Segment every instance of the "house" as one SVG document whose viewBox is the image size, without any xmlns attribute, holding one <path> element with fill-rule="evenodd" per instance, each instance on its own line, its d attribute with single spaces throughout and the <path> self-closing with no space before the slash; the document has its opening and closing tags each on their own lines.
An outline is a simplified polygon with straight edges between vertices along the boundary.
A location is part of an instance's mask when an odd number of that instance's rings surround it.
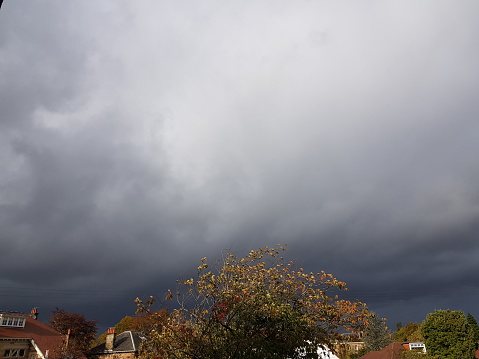
<svg viewBox="0 0 479 359">
<path fill-rule="evenodd" d="M 109 328 L 105 342 L 91 349 L 88 355 L 88 358 L 95 359 L 132 359 L 136 357 L 139 352 L 140 346 L 144 338 L 139 332 L 133 331 L 126 331 L 118 335 L 115 334 L 114 328 Z"/>
<path fill-rule="evenodd" d="M 365 345 L 365 343 L 361 341 L 347 341 L 349 342 L 344 341 L 340 342 L 339 341 L 333 344 L 333 346 L 334 351 L 335 351 L 340 358 L 348 358 L 351 356 L 357 356 L 360 351 Z"/>
<path fill-rule="evenodd" d="M 38 311 L 34 308 L 30 315 L 16 312 L 4 312 L 0 311 L 0 359 L 47 359 L 60 349 L 63 344 L 64 337 L 58 332 L 49 326 L 38 321 Z"/>
<path fill-rule="evenodd" d="M 416 350 L 421 352 L 426 353 L 426 348 L 424 343 L 420 342 L 393 342 L 384 348 L 378 351 L 369 352 L 359 359 L 402 359 L 402 353 L 407 350 Z"/>
<path fill-rule="evenodd" d="M 420 351 L 424 353 L 426 353 L 426 347 L 424 343 L 422 342 L 405 342 L 407 343 L 402 343 L 403 347 L 408 350 L 415 350 Z"/>
<path fill-rule="evenodd" d="M 402 343 L 396 342 L 390 344 L 384 348 L 378 351 L 376 351 L 370 352 L 359 358 L 362 359 L 401 359 L 402 357 L 402 352 L 406 350 L 403 346 Z"/>
<path fill-rule="evenodd" d="M 341 335 L 340 339 L 333 344 L 333 348 L 334 350 L 340 358 L 348 358 L 353 355 L 355 358 L 365 345 L 363 341 L 360 333 L 345 333 Z"/>
</svg>

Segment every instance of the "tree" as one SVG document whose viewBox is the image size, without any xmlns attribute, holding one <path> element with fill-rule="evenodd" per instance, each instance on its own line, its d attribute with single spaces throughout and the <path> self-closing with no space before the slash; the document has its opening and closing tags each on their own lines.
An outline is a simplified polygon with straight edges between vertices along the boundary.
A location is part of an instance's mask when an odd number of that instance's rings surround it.
<svg viewBox="0 0 479 359">
<path fill-rule="evenodd" d="M 168 312 L 169 311 L 165 308 L 158 310 L 139 313 L 134 317 L 134 329 L 143 333 L 148 333 L 152 331 L 157 331 L 161 330 L 162 326 L 166 320 Z"/>
<path fill-rule="evenodd" d="M 97 321 L 93 320 L 86 320 L 85 316 L 75 313 L 68 313 L 62 309 L 56 308 L 53 313 L 48 322 L 50 326 L 59 332 L 64 335 L 68 335 L 68 341 L 64 347 L 56 355 L 57 357 L 73 359 L 82 357 L 87 352 L 94 340 L 97 334 Z"/>
<path fill-rule="evenodd" d="M 440 359 L 440 357 L 434 356 L 432 356 L 427 353 L 425 353 L 421 350 L 406 350 L 402 352 L 402 359 Z"/>
<path fill-rule="evenodd" d="M 167 309 L 162 309 L 155 312 L 151 312 L 139 313 L 134 316 L 126 316 L 119 321 L 114 327 L 116 333 L 121 333 L 127 331 L 138 331 L 142 333 L 147 333 L 154 329 L 158 329 L 158 325 L 162 323 L 167 314 Z M 95 341 L 95 346 L 105 342 L 107 336 L 107 332 L 103 332 Z"/>
<path fill-rule="evenodd" d="M 410 342 L 423 342 L 424 340 L 423 336 L 421 331 L 422 325 L 421 323 L 410 322 L 396 331 L 393 336 L 395 341 Z"/>
<path fill-rule="evenodd" d="M 275 248 L 264 248 L 252 251 L 242 259 L 231 253 L 226 253 L 216 270 L 211 271 L 206 258 L 202 258 L 197 276 L 178 283 L 178 291 L 174 294 L 169 290 L 165 299 L 177 299 L 178 306 L 165 319 L 162 325 L 146 334 L 149 339 L 142 353 L 143 357 L 210 359 L 214 358 L 300 358 L 300 350 L 311 358 L 317 358 L 318 345 L 332 343 L 339 330 L 362 331 L 369 317 L 365 303 L 340 300 L 337 295 L 330 296 L 328 292 L 345 288 L 345 283 L 326 273 L 305 273 L 302 268 L 295 270 L 292 262 L 286 263 L 280 253 L 285 247 L 279 246 Z M 146 313 L 156 299 L 151 297 L 146 301 L 136 300 L 139 312 Z"/>
<path fill-rule="evenodd" d="M 384 318 L 380 318 L 374 313 L 372 313 L 364 332 L 363 340 L 365 344 L 364 348 L 362 352 L 367 353 L 373 351 L 377 351 L 382 349 L 391 343 L 390 334 L 386 325 L 386 321 Z"/>
<path fill-rule="evenodd" d="M 474 340 L 470 330 L 466 317 L 463 312 L 449 310 L 438 310 L 433 313 L 428 314 L 422 327 L 422 333 L 424 337 L 427 350 L 431 356 L 437 356 L 442 359 L 473 358 L 475 346 Z"/>
<path fill-rule="evenodd" d="M 119 321 L 114 327 L 115 331 L 115 333 L 121 333 L 125 331 L 134 330 L 136 330 L 135 325 L 135 321 L 133 317 L 129 316 L 126 316 Z M 105 342 L 106 341 L 107 333 L 109 332 L 105 332 L 96 338 L 95 342 L 95 346 Z"/>
<path fill-rule="evenodd" d="M 469 312 L 467 316 L 467 321 L 473 340 L 475 343 L 475 349 L 478 349 L 479 343 L 479 326 L 476 320 Z"/>
</svg>

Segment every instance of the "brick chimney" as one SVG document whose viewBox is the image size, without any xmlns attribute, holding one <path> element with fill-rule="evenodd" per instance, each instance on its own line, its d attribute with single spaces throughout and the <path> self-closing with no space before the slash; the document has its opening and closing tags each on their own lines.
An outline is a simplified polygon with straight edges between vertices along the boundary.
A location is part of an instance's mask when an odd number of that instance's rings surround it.
<svg viewBox="0 0 479 359">
<path fill-rule="evenodd" d="M 105 349 L 108 351 L 113 351 L 114 347 L 115 331 L 115 329 L 113 328 L 109 328 L 107 332 L 106 340 L 105 345 Z"/>
<path fill-rule="evenodd" d="M 31 311 L 30 316 L 31 317 L 34 319 L 37 319 L 38 317 L 38 310 L 37 308 L 33 308 Z"/>
</svg>

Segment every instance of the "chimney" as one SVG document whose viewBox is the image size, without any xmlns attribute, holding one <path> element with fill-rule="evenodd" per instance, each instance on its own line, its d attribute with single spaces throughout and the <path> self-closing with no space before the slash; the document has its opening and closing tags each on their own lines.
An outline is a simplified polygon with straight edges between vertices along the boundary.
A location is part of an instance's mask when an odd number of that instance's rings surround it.
<svg viewBox="0 0 479 359">
<path fill-rule="evenodd" d="M 36 307 L 32 309 L 30 315 L 30 317 L 34 318 L 32 319 L 37 319 L 38 317 L 38 310 Z"/>
<path fill-rule="evenodd" d="M 114 348 L 115 330 L 114 328 L 109 328 L 107 332 L 107 335 L 105 344 L 105 348 L 106 350 L 111 352 Z"/>
<path fill-rule="evenodd" d="M 68 328 L 67 333 L 65 337 L 65 348 L 68 348 L 69 344 L 69 342 L 71 334 L 71 329 L 69 329 Z"/>
</svg>

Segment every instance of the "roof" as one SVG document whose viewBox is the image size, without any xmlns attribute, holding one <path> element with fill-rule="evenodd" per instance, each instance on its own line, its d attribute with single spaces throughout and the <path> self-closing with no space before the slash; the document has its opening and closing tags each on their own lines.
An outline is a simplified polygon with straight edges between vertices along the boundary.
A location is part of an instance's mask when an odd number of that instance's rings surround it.
<svg viewBox="0 0 479 359">
<path fill-rule="evenodd" d="M 142 335 L 140 332 L 132 331 L 127 331 L 115 336 L 114 343 L 113 351 L 109 353 L 138 352 L 139 348 L 142 341 Z M 105 346 L 105 343 L 103 343 L 93 348 L 89 351 L 93 354 L 99 354 L 108 353 Z"/>
<path fill-rule="evenodd" d="M 63 336 L 58 332 L 49 326 L 27 315 L 25 315 L 26 318 L 25 327 L 0 327 L 0 339 L 6 338 L 19 339 L 28 339 L 33 340 L 33 344 L 36 345 L 44 356 L 47 350 L 52 351 L 57 349 L 63 344 Z"/>
<path fill-rule="evenodd" d="M 393 342 L 384 348 L 378 351 L 376 351 L 370 352 L 359 358 L 362 359 L 401 359 L 402 357 L 402 352 L 406 350 L 402 344 L 401 342 Z"/>
</svg>

